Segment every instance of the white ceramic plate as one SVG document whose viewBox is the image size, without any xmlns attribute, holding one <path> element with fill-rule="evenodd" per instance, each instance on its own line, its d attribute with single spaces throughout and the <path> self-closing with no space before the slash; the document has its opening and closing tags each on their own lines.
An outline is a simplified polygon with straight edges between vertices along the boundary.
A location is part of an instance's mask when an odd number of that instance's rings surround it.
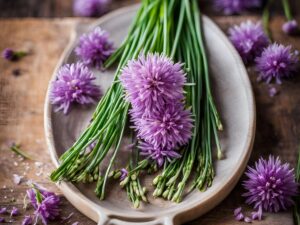
<svg viewBox="0 0 300 225">
<path fill-rule="evenodd" d="M 121 191 L 118 185 L 109 184 L 108 192 L 105 201 L 99 201 L 93 191 L 94 187 L 90 185 L 76 185 L 66 182 L 61 182 L 59 186 L 66 197 L 77 209 L 99 224 L 146 224 L 150 225 L 165 224 L 180 224 L 198 217 L 214 207 L 226 197 L 236 184 L 245 168 L 251 152 L 255 130 L 255 105 L 252 91 L 245 67 L 238 54 L 220 29 L 209 18 L 204 17 L 203 22 L 207 51 L 208 51 L 213 91 L 224 126 L 224 131 L 221 135 L 221 142 L 226 158 L 220 161 L 214 160 L 216 175 L 212 187 L 203 193 L 195 191 L 184 197 L 183 201 L 177 204 L 158 199 L 150 198 L 150 203 L 137 210 L 132 208 L 126 196 L 125 191 Z M 48 91 L 45 104 L 45 128 L 46 138 L 51 156 L 55 166 L 59 165 L 58 157 L 71 146 L 89 121 L 94 108 L 84 108 L 79 106 L 72 109 L 70 114 L 66 116 L 61 113 L 55 113 L 49 101 L 49 89 Z M 78 26 L 57 67 L 58 68 L 65 63 L 71 63 L 77 61 L 73 51 L 79 36 L 84 31 L 89 30 L 96 26 L 100 26 L 109 32 L 117 47 L 125 37 L 130 24 L 139 6 L 133 6 L 116 11 L 98 20 L 91 26 Z M 98 84 L 105 90 L 109 87 L 114 70 L 103 73 L 95 71 Z M 151 189 L 151 180 L 145 180 L 146 185 Z M 56 69 L 51 79 L 55 79 Z M 118 159 L 124 158 L 124 154 Z"/>
</svg>

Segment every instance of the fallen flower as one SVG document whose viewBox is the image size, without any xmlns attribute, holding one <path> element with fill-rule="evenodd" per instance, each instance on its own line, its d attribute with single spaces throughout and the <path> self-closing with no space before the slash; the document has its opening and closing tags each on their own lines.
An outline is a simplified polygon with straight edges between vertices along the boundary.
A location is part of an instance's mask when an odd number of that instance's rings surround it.
<svg viewBox="0 0 300 225">
<path fill-rule="evenodd" d="M 72 211 L 68 216 L 64 217 L 61 217 L 62 221 L 66 221 L 70 219 L 74 214 Z"/>
<path fill-rule="evenodd" d="M 0 218 L 0 223 L 5 223 L 5 219 L 1 217 Z"/>
<path fill-rule="evenodd" d="M 262 208 L 258 208 L 260 209 L 257 211 L 251 212 L 251 216 L 252 220 L 262 220 Z"/>
<path fill-rule="evenodd" d="M 60 68 L 57 74 L 57 78 L 54 82 L 53 80 L 50 96 L 51 103 L 57 106 L 56 111 L 63 110 L 64 114 L 68 113 L 72 103 L 85 104 L 92 104 L 96 103 L 99 98 L 101 94 L 100 88 L 92 82 L 96 79 L 93 73 L 85 66 L 80 62 L 73 64 L 66 64 Z"/>
<path fill-rule="evenodd" d="M 243 208 L 239 207 L 235 209 L 234 212 L 234 216 L 236 216 L 241 213 L 242 209 Z"/>
<path fill-rule="evenodd" d="M 46 224 L 51 220 L 57 219 L 59 217 L 60 211 L 59 206 L 60 202 L 60 198 L 52 192 L 48 192 L 48 191 L 41 187 L 39 187 L 35 184 L 32 184 L 32 188 L 28 190 L 27 191 L 27 196 L 28 196 L 30 200 L 32 205 L 35 209 L 34 217 L 35 223 L 40 219 L 44 225 L 48 225 Z"/>
<path fill-rule="evenodd" d="M 251 218 L 247 217 L 245 217 L 244 220 L 244 222 L 249 223 L 253 222 L 252 221 Z"/>
<path fill-rule="evenodd" d="M 26 215 L 23 220 L 22 223 L 22 225 L 32 225 L 33 223 L 32 217 L 30 215 Z"/>
<path fill-rule="evenodd" d="M 298 51 L 292 51 L 291 46 L 285 46 L 280 44 L 274 43 L 268 47 L 262 52 L 261 56 L 255 59 L 257 69 L 259 73 L 260 78 L 268 83 L 275 79 L 278 84 L 281 84 L 281 78 L 288 78 L 292 76 L 297 71 L 299 62 L 299 55 Z"/>
<path fill-rule="evenodd" d="M 89 33 L 87 34 L 83 34 L 80 38 L 79 43 L 75 50 L 76 55 L 80 58 L 84 65 L 92 67 L 96 67 L 98 69 L 104 69 L 103 65 L 104 63 L 114 51 L 113 43 L 109 40 L 109 36 L 108 33 L 99 27 L 97 27 Z"/>
<path fill-rule="evenodd" d="M 21 51 L 15 51 L 10 48 L 7 48 L 2 51 L 2 57 L 7 60 L 12 61 L 14 61 L 20 59 L 26 55 L 28 53 Z"/>
<path fill-rule="evenodd" d="M 258 218 L 261 218 L 260 212 L 264 211 L 271 212 L 277 212 L 280 210 L 285 210 L 294 203 L 292 197 L 296 196 L 298 192 L 298 186 L 295 181 L 295 177 L 294 170 L 290 168 L 290 166 L 288 163 L 282 164 L 279 158 L 275 158 L 274 156 L 269 156 L 269 158 L 265 160 L 266 159 L 260 158 L 255 164 L 254 168 L 248 166 L 248 171 L 245 173 L 248 178 L 243 184 L 243 185 L 247 192 L 242 195 L 247 198 L 246 201 L 247 204 L 254 205 L 254 209 L 258 210 Z"/>
<path fill-rule="evenodd" d="M 254 61 L 255 57 L 259 56 L 262 52 L 264 48 L 268 46 L 269 42 L 269 40 L 266 34 L 264 33 L 263 28 L 260 22 L 254 23 L 252 21 L 248 20 L 249 21 L 243 22 L 239 25 L 232 26 L 229 30 L 229 38 L 239 53 L 245 63 L 250 63 Z"/>
<path fill-rule="evenodd" d="M 238 222 L 239 221 L 243 220 L 244 218 L 243 212 L 242 214 L 241 212 L 239 213 L 235 216 L 235 218 Z"/>
</svg>

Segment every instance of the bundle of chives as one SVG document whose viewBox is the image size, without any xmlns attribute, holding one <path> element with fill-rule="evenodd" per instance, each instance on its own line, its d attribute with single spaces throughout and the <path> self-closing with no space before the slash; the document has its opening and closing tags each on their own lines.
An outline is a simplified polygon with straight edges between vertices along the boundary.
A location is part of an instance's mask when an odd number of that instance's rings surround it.
<svg viewBox="0 0 300 225">
<path fill-rule="evenodd" d="M 216 142 L 218 150 L 218 156 L 220 156 L 220 148 L 217 134 L 217 130 L 223 129 L 211 94 L 207 59 L 203 41 L 200 19 L 200 13 L 196 0 L 143 0 L 141 7 L 136 16 L 125 41 L 115 53 L 106 61 L 105 66 L 109 67 L 118 61 L 118 65 L 112 85 L 99 103 L 90 124 L 71 148 L 60 157 L 61 165 L 51 175 L 52 181 L 58 181 L 64 179 L 75 182 L 90 182 L 97 181 L 96 192 L 100 199 L 104 198 L 106 184 L 111 168 L 119 149 L 127 120 L 128 111 L 130 104 L 124 100 L 123 88 L 118 79 L 122 68 L 126 65 L 128 60 L 137 58 L 140 53 L 156 52 L 161 53 L 185 64 L 188 82 L 193 85 L 186 87 L 187 106 L 191 106 L 195 120 L 194 125 L 193 137 L 189 144 L 182 149 L 182 157 L 171 163 L 165 163 L 162 173 L 153 180 L 157 190 L 152 195 L 159 196 L 178 202 L 180 201 L 186 184 L 191 175 L 192 169 L 196 168 L 197 173 L 194 179 L 192 188 L 204 190 L 211 185 L 214 175 L 212 160 L 212 138 Z M 100 165 L 112 147 L 112 156 L 104 174 L 100 173 Z M 147 160 L 142 160 L 135 169 L 131 164 L 130 177 L 133 173 L 137 174 L 148 165 Z M 123 182 L 131 201 L 135 202 L 139 198 L 129 185 Z M 91 152 L 87 149 L 93 145 Z M 132 179 L 134 183 L 137 179 Z"/>
</svg>

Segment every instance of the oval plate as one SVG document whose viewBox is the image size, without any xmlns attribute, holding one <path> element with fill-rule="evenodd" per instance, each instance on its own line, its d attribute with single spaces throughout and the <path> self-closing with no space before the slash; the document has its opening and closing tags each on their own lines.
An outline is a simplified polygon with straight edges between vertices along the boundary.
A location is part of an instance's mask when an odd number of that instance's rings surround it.
<svg viewBox="0 0 300 225">
<path fill-rule="evenodd" d="M 222 148 L 226 156 L 222 161 L 214 160 L 216 175 L 212 185 L 206 192 L 195 191 L 184 197 L 182 202 L 178 204 L 165 201 L 161 199 L 153 199 L 149 197 L 150 203 L 142 206 L 137 210 L 132 208 L 130 203 L 127 199 L 125 191 L 121 191 L 117 184 L 109 184 L 105 201 L 99 201 L 93 192 L 94 186 L 90 185 L 74 184 L 67 182 L 62 182 L 58 184 L 67 199 L 81 212 L 99 224 L 179 224 L 194 219 L 213 208 L 227 196 L 237 183 L 247 164 L 252 148 L 255 131 L 255 106 L 253 94 L 246 70 L 242 61 L 238 54 L 221 30 L 208 17 L 203 17 L 204 33 L 209 60 L 212 86 L 218 109 L 220 112 L 224 127 L 224 131 L 220 135 Z M 59 165 L 58 157 L 72 145 L 89 121 L 95 107 L 86 107 L 74 106 L 67 117 L 60 112 L 55 113 L 49 101 L 49 87 L 45 104 L 45 130 L 47 142 L 52 159 L 56 167 Z M 130 24 L 139 6 L 136 5 L 118 10 L 103 17 L 90 26 L 79 25 L 73 35 L 69 44 L 65 50 L 52 78 L 53 81 L 58 68 L 65 63 L 71 63 L 77 60 L 73 51 L 78 41 L 79 35 L 99 25 L 108 32 L 117 47 L 126 36 Z M 114 71 L 110 70 L 103 73 L 96 70 L 97 82 L 104 91 L 110 86 Z M 151 178 L 144 183 L 151 189 Z M 121 151 L 122 156 L 127 156 Z"/>
</svg>

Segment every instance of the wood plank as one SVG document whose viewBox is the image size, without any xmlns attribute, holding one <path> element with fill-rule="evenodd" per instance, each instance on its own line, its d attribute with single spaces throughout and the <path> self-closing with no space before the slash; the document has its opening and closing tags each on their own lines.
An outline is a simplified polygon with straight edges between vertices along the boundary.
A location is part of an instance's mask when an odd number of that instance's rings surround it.
<svg viewBox="0 0 300 225">
<path fill-rule="evenodd" d="M 43 128 L 43 107 L 46 90 L 52 72 L 59 58 L 69 39 L 70 32 L 79 21 L 89 22 L 91 20 L 67 19 L 25 19 L 21 20 L 15 19 L 1 19 L 0 24 L 1 29 L 0 36 L 0 50 L 9 47 L 16 49 L 30 49 L 33 53 L 18 62 L 8 62 L 0 58 L 0 147 L 0 206 L 17 207 L 21 209 L 26 188 L 26 184 L 15 185 L 12 180 L 12 174 L 24 175 L 27 179 L 31 179 L 56 192 L 60 193 L 54 184 L 49 181 L 48 176 L 53 167 L 45 144 Z M 297 147 L 300 143 L 300 127 L 296 125 L 300 123 L 300 101 L 299 76 L 278 87 L 281 93 L 274 98 L 269 97 L 267 84 L 257 83 L 254 67 L 248 69 L 253 86 L 257 103 L 257 115 L 258 119 L 256 140 L 253 153 L 250 162 L 251 166 L 260 155 L 266 156 L 270 154 L 280 155 L 283 160 L 295 165 L 296 161 Z M 238 224 L 231 215 L 235 207 L 242 205 L 250 213 L 250 208 L 243 203 L 244 199 L 240 196 L 243 191 L 240 183 L 230 195 L 216 208 L 202 217 L 187 224 L 223 225 Z M 285 44 L 291 44 L 300 49 L 299 37 L 288 37 L 280 32 L 280 27 L 283 22 L 283 18 L 276 18 L 272 23 L 275 40 Z M 266 214 L 265 219 L 254 224 L 264 225 L 292 224 L 292 217 L 290 211 L 276 214 Z M 30 161 L 21 161 L 7 150 L 7 144 L 10 140 L 22 143 L 22 148 L 41 164 Z M 82 224 L 95 224 L 77 211 L 63 198 L 62 206 L 63 216 L 67 216 L 70 212 L 76 212 L 72 218 L 72 222 L 78 221 Z M 216 17 L 215 21 L 226 31 L 229 26 L 248 18 L 257 20 L 257 17 Z M 13 224 L 19 224 L 23 216 L 17 216 Z M 17 69 L 21 71 L 21 75 L 15 77 L 12 72 Z M 22 215 L 32 213 L 32 208 L 25 212 L 22 211 Z"/>
</svg>

